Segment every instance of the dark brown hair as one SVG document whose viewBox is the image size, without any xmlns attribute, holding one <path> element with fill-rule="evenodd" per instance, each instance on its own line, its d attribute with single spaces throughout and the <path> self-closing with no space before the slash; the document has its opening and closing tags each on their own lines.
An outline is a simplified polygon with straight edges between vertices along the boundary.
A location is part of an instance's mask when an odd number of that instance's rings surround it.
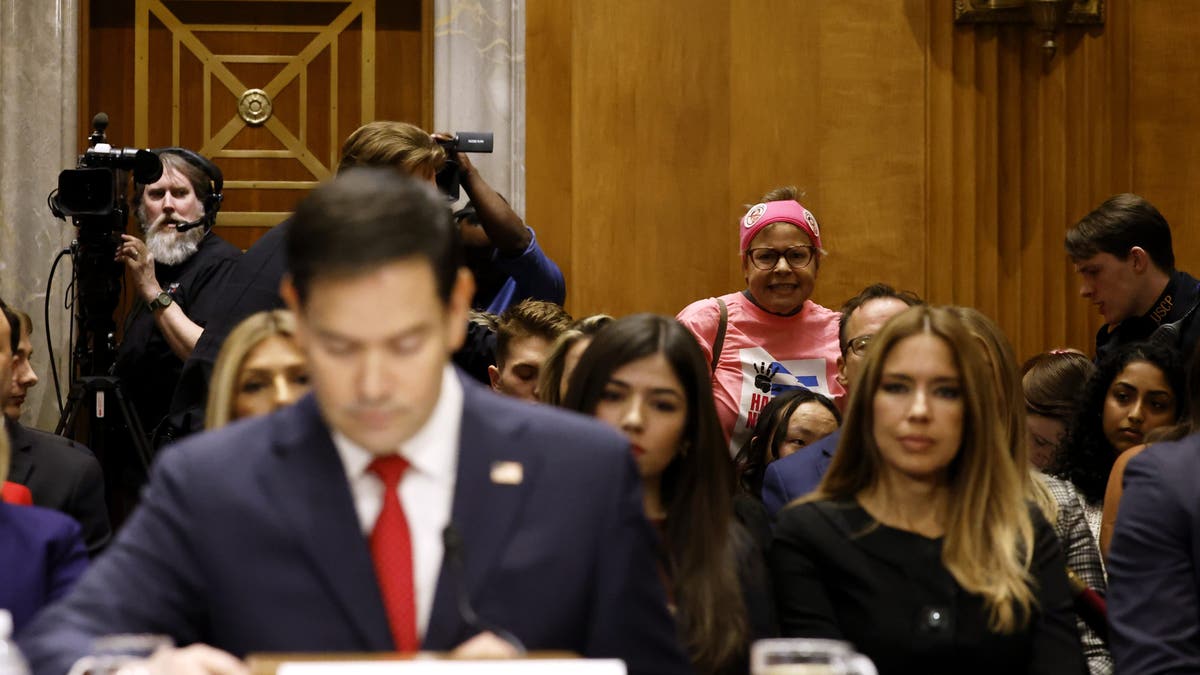
<svg viewBox="0 0 1200 675">
<path fill-rule="evenodd" d="M 667 511 L 665 544 L 678 612 L 679 628 L 694 665 L 699 672 L 714 673 L 747 656 L 748 622 L 737 576 L 734 550 L 732 494 L 734 485 L 733 472 L 715 408 L 708 365 L 692 334 L 672 318 L 649 314 L 639 314 L 617 320 L 601 329 L 582 356 L 570 379 L 563 406 L 593 416 L 613 373 L 625 364 L 656 354 L 663 354 L 687 395 L 687 416 L 682 447 L 662 475 L 662 498 Z"/>
<path fill-rule="evenodd" d="M 1145 250 L 1154 264 L 1167 274 L 1175 271 L 1175 261 L 1169 224 L 1153 204 L 1136 194 L 1124 193 L 1111 197 L 1079 221 L 1067 234 L 1065 244 L 1066 252 L 1073 261 L 1080 262 L 1101 253 L 1108 253 L 1122 260 L 1128 257 L 1131 249 L 1136 246 Z"/>
</svg>

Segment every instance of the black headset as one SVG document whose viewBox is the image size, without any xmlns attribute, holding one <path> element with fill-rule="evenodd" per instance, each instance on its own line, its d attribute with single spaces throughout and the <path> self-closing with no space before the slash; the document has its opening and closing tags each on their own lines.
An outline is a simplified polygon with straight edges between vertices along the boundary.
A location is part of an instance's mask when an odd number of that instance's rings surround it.
<svg viewBox="0 0 1200 675">
<path fill-rule="evenodd" d="M 151 151 L 158 155 L 165 153 L 176 154 L 192 165 L 200 169 L 210 180 L 210 188 L 209 193 L 203 201 L 205 225 L 205 231 L 211 230 L 223 199 L 223 175 L 220 169 L 211 161 L 198 153 L 186 148 L 174 146 L 154 149 Z"/>
</svg>

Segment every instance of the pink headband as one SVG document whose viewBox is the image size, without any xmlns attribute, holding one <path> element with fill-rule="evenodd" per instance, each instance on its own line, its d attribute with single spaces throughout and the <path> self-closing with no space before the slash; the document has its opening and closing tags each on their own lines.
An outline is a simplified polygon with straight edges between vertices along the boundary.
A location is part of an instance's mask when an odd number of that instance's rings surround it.
<svg viewBox="0 0 1200 675">
<path fill-rule="evenodd" d="M 760 203 L 750 208 L 740 221 L 740 251 L 746 251 L 754 237 L 768 225 L 778 222 L 785 222 L 793 224 L 807 234 L 815 247 L 821 250 L 820 230 L 816 219 L 811 212 L 794 200 L 783 200 Z"/>
</svg>

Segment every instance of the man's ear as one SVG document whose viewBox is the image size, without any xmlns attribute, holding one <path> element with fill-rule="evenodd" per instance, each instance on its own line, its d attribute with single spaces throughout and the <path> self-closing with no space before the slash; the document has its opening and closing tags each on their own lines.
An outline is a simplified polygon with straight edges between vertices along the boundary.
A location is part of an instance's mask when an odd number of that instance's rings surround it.
<svg viewBox="0 0 1200 675">
<path fill-rule="evenodd" d="M 448 335 L 450 351 L 454 352 L 461 348 L 465 341 L 471 304 L 475 291 L 475 283 L 473 275 L 467 267 L 461 267 L 458 271 L 447 304 L 447 316 L 449 331 Z"/>
<path fill-rule="evenodd" d="M 843 355 L 839 355 L 836 361 L 837 373 L 835 379 L 845 390 L 848 380 L 845 373 L 846 363 Z"/>
<path fill-rule="evenodd" d="M 293 279 L 289 272 L 282 277 L 280 284 L 279 293 L 288 309 L 295 313 L 299 313 L 299 295 L 297 290 L 294 285 Z"/>
<path fill-rule="evenodd" d="M 1149 254 L 1141 247 L 1135 246 L 1131 248 L 1129 256 L 1132 262 L 1134 271 L 1138 273 L 1143 273 L 1147 271 L 1152 263 Z"/>
<path fill-rule="evenodd" d="M 500 393 L 500 372 L 496 365 L 488 365 L 488 371 L 491 387 L 495 391 Z"/>
<path fill-rule="evenodd" d="M 307 343 L 307 331 L 302 318 L 302 310 L 298 291 L 295 286 L 291 274 L 285 274 L 280 283 L 279 293 L 285 304 L 286 308 L 295 315 L 296 328 L 294 338 L 298 346 L 303 350 Z"/>
</svg>

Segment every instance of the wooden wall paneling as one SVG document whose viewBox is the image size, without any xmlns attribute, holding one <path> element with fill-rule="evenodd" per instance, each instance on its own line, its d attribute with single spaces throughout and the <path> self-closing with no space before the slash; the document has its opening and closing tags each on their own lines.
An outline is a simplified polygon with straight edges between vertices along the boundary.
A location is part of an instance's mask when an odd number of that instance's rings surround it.
<svg viewBox="0 0 1200 675">
<path fill-rule="evenodd" d="M 918 243 L 926 252 L 923 285 L 912 289 L 931 301 L 943 291 L 935 293 L 933 289 L 953 289 L 953 268 L 956 262 L 953 247 L 956 212 L 954 196 L 957 179 L 955 169 L 959 146 L 949 140 L 964 132 L 956 124 L 959 107 L 956 95 L 960 74 L 954 67 L 955 48 L 959 39 L 953 24 L 935 7 L 928 11 L 924 19 L 928 25 L 923 98 L 926 109 L 926 123 L 922 139 L 926 146 L 925 183 L 923 192 L 926 238 Z"/>
<path fill-rule="evenodd" d="M 1044 161 L 1026 162 L 1025 157 L 1036 157 L 1046 138 L 1043 117 L 1045 106 L 1040 68 L 1030 68 L 1030 46 L 1028 42 L 1019 50 L 1021 58 L 1015 79 L 1017 88 L 1014 100 L 1018 101 L 1019 129 L 1016 136 L 1009 134 L 1009 142 L 1020 161 L 1016 196 L 1019 200 L 1020 219 L 1009 224 L 1020 234 L 1020 252 L 1015 263 L 1019 268 L 1020 282 L 1017 296 L 1009 301 L 1020 309 L 1020 321 L 1015 331 L 1008 334 L 1020 360 L 1025 355 L 1024 344 L 1040 343 L 1054 321 L 1050 303 L 1043 304 L 1030 300 L 1039 297 L 1052 286 L 1053 268 L 1047 263 L 1053 252 L 1046 239 L 1047 176 L 1050 172 Z"/>
<path fill-rule="evenodd" d="M 974 54 L 974 86 L 969 96 L 973 104 L 974 158 L 971 166 L 962 168 L 975 179 L 971 188 L 972 218 L 961 225 L 970 242 L 963 247 L 967 253 L 959 282 L 969 288 L 970 305 L 997 320 L 997 299 L 1001 291 L 999 274 L 997 218 L 1000 156 L 999 120 L 1006 111 L 999 98 L 999 73 L 1002 50 L 1000 37 L 1006 30 L 1001 26 L 987 26 L 977 33 Z"/>
<path fill-rule="evenodd" d="M 1028 217 L 1022 197 L 1022 175 L 1034 163 L 1025 161 L 1020 140 L 1023 134 L 1023 99 L 1021 90 L 1024 59 L 1023 46 L 1030 37 L 1023 27 L 1004 26 L 998 32 L 997 40 L 996 105 L 995 145 L 996 157 L 996 189 L 992 197 L 995 250 L 994 261 L 994 281 L 990 285 L 989 300 L 996 310 L 991 315 L 1001 326 L 1009 326 L 1010 339 L 1016 342 L 1030 304 L 1022 299 L 1029 297 L 1021 263 L 1022 240 L 1022 225 Z"/>
<path fill-rule="evenodd" d="M 816 292 L 823 295 L 828 284 L 840 274 L 844 258 L 838 244 L 848 234 L 828 208 L 820 183 L 822 157 L 821 130 L 823 112 L 821 22 L 816 13 L 807 21 L 791 21 L 792 16 L 811 9 L 810 3 L 766 0 L 731 4 L 730 29 L 730 94 L 727 104 L 732 112 L 729 133 L 729 203 L 712 215 L 721 218 L 725 233 L 710 255 L 726 263 L 725 269 L 714 267 L 712 281 L 704 287 L 695 289 L 697 297 L 725 293 L 745 287 L 739 252 L 738 222 L 748 204 L 755 204 L 764 193 L 778 186 L 795 185 L 803 194 L 799 200 L 813 211 L 821 227 L 824 247 L 833 253 L 819 272 Z"/>
<path fill-rule="evenodd" d="M 1130 6 L 1134 30 L 1130 58 L 1132 69 L 1131 109 L 1133 148 L 1133 189 L 1156 205 L 1171 225 L 1177 267 L 1200 276 L 1200 228 L 1195 227 L 1200 218 L 1200 149 L 1200 73 L 1194 65 L 1200 61 L 1200 44 L 1196 40 L 1196 26 L 1200 24 L 1200 4 L 1177 0 L 1162 0 L 1154 3 L 1132 2 Z"/>
<path fill-rule="evenodd" d="M 729 3 L 706 0 L 686 3 L 577 3 L 573 8 L 574 35 L 572 89 L 572 273 L 568 295 L 574 313 L 654 311 L 673 314 L 712 282 L 713 258 L 727 243 L 728 223 L 721 215 L 728 210 L 729 114 Z"/>
<path fill-rule="evenodd" d="M 159 147 L 180 144 L 210 155 L 222 169 L 226 180 L 225 200 L 216 233 L 245 249 L 282 218 L 318 179 L 333 174 L 343 139 L 363 122 L 377 117 L 415 121 L 428 128 L 432 117 L 432 0 L 304 2 L 285 0 L 89 0 L 82 5 L 78 145 L 84 149 L 94 113 L 104 111 L 110 115 L 109 141 L 117 146 Z M 236 101 L 244 87 L 266 88 L 273 96 L 274 116 L 261 127 L 247 126 L 236 117 Z M 137 17 L 144 17 L 144 37 L 138 45 Z M 117 314 L 123 316 L 131 300 L 129 292 Z M 136 233 L 138 228 L 131 218 L 127 231 Z M 376 39 L 362 37 L 374 29 Z"/>
<path fill-rule="evenodd" d="M 572 251 L 573 211 L 572 197 L 574 165 L 573 108 L 573 3 L 560 0 L 527 0 L 526 9 L 526 204 L 526 221 L 536 229 L 539 243 L 550 258 L 556 261 L 564 275 L 569 295 L 567 309 L 578 314 L 570 295 L 575 285 Z"/>
<path fill-rule="evenodd" d="M 800 200 L 813 211 L 821 225 L 823 242 L 830 254 L 822 267 L 813 299 L 834 309 L 868 283 L 882 281 L 919 291 L 924 284 L 925 109 L 922 97 L 912 95 L 925 87 L 926 3 L 820 2 L 735 3 L 732 25 L 732 108 L 730 181 L 735 220 L 742 213 L 742 205 L 778 185 L 795 184 L 807 193 Z M 734 289 L 743 285 L 740 271 L 730 280 Z"/>
</svg>

